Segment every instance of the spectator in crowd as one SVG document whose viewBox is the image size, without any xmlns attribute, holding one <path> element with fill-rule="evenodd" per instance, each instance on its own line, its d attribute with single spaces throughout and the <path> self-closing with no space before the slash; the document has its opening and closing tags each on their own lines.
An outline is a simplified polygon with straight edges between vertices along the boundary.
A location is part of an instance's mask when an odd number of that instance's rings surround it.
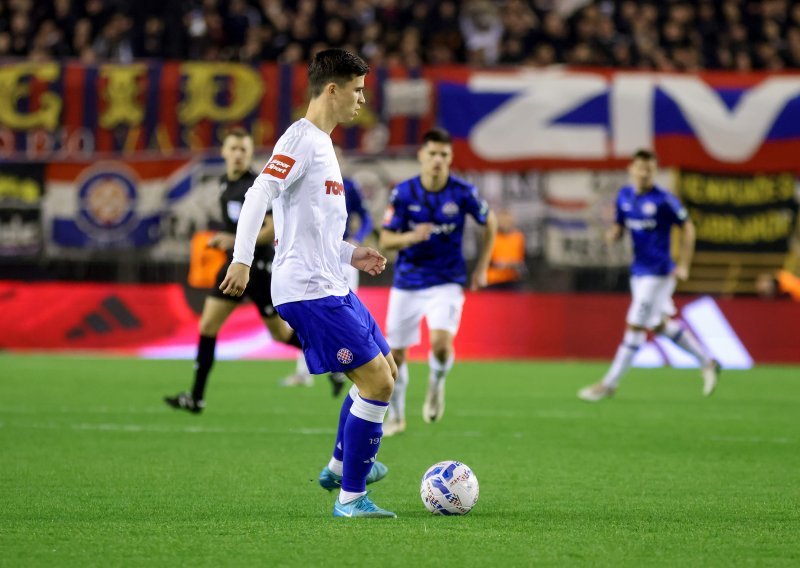
<svg viewBox="0 0 800 568">
<path fill-rule="evenodd" d="M 163 58 L 205 60 L 301 62 L 322 48 L 346 46 L 362 53 L 373 66 L 388 63 L 407 65 L 467 63 L 475 66 L 524 65 L 539 67 L 562 63 L 578 66 L 597 66 L 664 71 L 693 71 L 708 69 L 773 71 L 800 67 L 800 0 L 674 0 L 659 2 L 652 0 L 421 0 L 185 0 L 177 3 L 154 0 L 0 0 L 0 57 L 30 58 L 39 61 L 67 58 L 95 61 L 127 62 L 136 58 Z"/>
</svg>

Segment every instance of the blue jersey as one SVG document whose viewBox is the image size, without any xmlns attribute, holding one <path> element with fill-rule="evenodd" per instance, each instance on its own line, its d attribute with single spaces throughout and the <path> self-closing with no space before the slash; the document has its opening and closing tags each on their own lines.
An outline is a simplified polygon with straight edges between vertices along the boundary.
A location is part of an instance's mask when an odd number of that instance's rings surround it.
<svg viewBox="0 0 800 568">
<path fill-rule="evenodd" d="M 399 250 L 395 268 L 394 287 L 407 290 L 422 289 L 449 283 L 466 284 L 466 264 L 462 250 L 463 231 L 467 214 L 471 215 L 479 224 L 486 225 L 489 209 L 487 203 L 479 198 L 476 187 L 450 175 L 443 190 L 433 192 L 424 190 L 419 175 L 399 184 L 392 193 L 382 228 L 396 232 L 406 232 L 412 230 L 420 223 L 432 223 L 434 227 L 429 240 Z"/>
<path fill-rule="evenodd" d="M 670 254 L 671 230 L 673 225 L 682 226 L 688 217 L 687 211 L 675 196 L 663 188 L 655 186 L 643 194 L 637 194 L 633 185 L 626 185 L 621 188 L 618 194 L 616 204 L 616 222 L 630 231 L 633 244 L 633 262 L 631 266 L 631 274 L 635 276 L 650 275 L 657 275 L 661 276 L 670 274 L 675 266 Z"/>
<path fill-rule="evenodd" d="M 345 198 L 347 214 L 347 223 L 344 235 L 342 240 L 347 240 L 352 237 L 353 240 L 359 243 L 363 242 L 366 237 L 373 229 L 373 222 L 370 215 L 364 206 L 362 196 L 358 186 L 354 180 L 348 178 L 344 178 L 343 183 L 345 191 Z M 358 215 L 360 224 L 358 230 L 354 235 L 350 236 L 350 223 L 353 217 Z"/>
</svg>

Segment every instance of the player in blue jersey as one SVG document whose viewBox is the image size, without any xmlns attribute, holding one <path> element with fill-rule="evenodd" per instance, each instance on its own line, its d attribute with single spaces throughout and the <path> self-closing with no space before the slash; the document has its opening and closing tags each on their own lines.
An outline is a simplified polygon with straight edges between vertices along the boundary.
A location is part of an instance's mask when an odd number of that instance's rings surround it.
<svg viewBox="0 0 800 568">
<path fill-rule="evenodd" d="M 578 397 L 591 403 L 613 396 L 623 375 L 630 367 L 635 354 L 646 341 L 648 331 L 664 336 L 697 358 L 701 365 L 703 381 L 703 395 L 712 395 L 718 381 L 719 365 L 707 352 L 691 331 L 672 318 L 676 312 L 672 299 L 677 279 L 687 280 L 694 250 L 695 230 L 686 210 L 674 195 L 653 183 L 657 167 L 656 157 L 651 151 L 639 150 L 628 167 L 632 183 L 621 188 L 616 199 L 616 222 L 607 235 L 608 242 L 615 242 L 622 237 L 626 229 L 630 232 L 633 243 L 633 258 L 630 281 L 632 300 L 627 316 L 627 327 L 611 367 L 602 380 L 579 391 Z M 671 230 L 677 226 L 680 232 L 678 263 L 673 262 L 671 255 Z"/>
<path fill-rule="evenodd" d="M 220 287 L 224 294 L 240 296 L 247 287 L 257 235 L 266 211 L 272 207 L 275 231 L 272 294 L 277 313 L 297 332 L 311 373 L 345 372 L 354 384 L 342 405 L 332 458 L 320 473 L 319 484 L 327 490 L 341 489 L 332 509 L 335 517 L 396 517 L 394 513 L 378 507 L 367 495 L 366 484 L 380 480 L 388 469 L 376 460 L 382 436 L 382 427 L 397 372 L 388 345 L 371 314 L 349 288 L 341 265 L 348 264 L 375 276 L 385 269 L 386 259 L 376 250 L 343 241 L 347 216 L 343 180 L 330 135 L 337 124 L 353 121 L 364 102 L 364 79 L 369 67 L 362 59 L 343 49 L 326 49 L 315 54 L 308 67 L 310 100 L 305 117 L 293 123 L 277 141 L 271 158 L 248 191 L 236 231 L 233 260 Z"/>
<path fill-rule="evenodd" d="M 408 382 L 407 349 L 420 342 L 420 324 L 423 316 L 427 321 L 431 343 L 429 385 L 423 408 L 423 419 L 427 422 L 441 420 L 445 406 L 445 380 L 454 362 L 453 342 L 459 326 L 464 300 L 463 287 L 468 285 L 473 291 L 486 286 L 486 276 L 497 226 L 496 218 L 485 201 L 481 200 L 475 187 L 451 175 L 450 168 L 453 157 L 451 136 L 443 129 L 433 129 L 425 134 L 417 156 L 421 166 L 420 175 L 400 183 L 393 191 L 385 217 L 379 245 L 386 250 L 399 250 L 395 266 L 394 282 L 390 292 L 387 319 L 387 338 L 399 371 L 384 431 L 386 436 L 405 431 L 405 393 Z M 468 283 L 466 264 L 462 249 L 462 239 L 467 214 L 483 226 L 481 247 L 475 268 Z"/>
<path fill-rule="evenodd" d="M 374 224 L 370 214 L 365 208 L 362 193 L 356 181 L 346 176 L 343 180 L 346 209 L 348 217 L 343 239 L 357 246 L 361 245 L 373 229 Z M 297 357 L 295 373 L 283 380 L 281 384 L 288 387 L 299 386 L 313 386 L 314 380 L 308 368 L 302 351 Z M 328 375 L 334 397 L 338 396 L 342 390 L 347 378 L 345 374 L 336 372 Z M 354 293 L 358 291 L 359 279 L 359 271 L 350 265 L 342 265 L 350 288 Z M 337 157 L 341 165 L 343 158 L 339 148 L 337 146 Z M 354 221 L 357 217 L 357 228 L 354 232 Z"/>
</svg>

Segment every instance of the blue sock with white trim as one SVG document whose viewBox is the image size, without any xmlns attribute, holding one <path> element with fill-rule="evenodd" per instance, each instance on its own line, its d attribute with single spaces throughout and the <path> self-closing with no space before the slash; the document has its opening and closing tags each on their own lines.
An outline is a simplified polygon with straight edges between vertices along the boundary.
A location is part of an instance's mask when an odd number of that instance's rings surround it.
<svg viewBox="0 0 800 568">
<path fill-rule="evenodd" d="M 344 429 L 344 442 L 342 491 L 350 493 L 362 493 L 366 491 L 366 479 L 371 469 L 378 451 L 382 435 L 382 425 L 388 406 L 388 402 L 365 399 L 359 395 L 352 404 Z"/>
<path fill-rule="evenodd" d="M 350 410 L 354 401 L 358 396 L 358 388 L 353 384 L 348 394 L 344 399 L 341 407 L 336 439 L 332 457 L 328 465 L 329 469 L 334 473 L 341 476 L 343 472 L 344 446 L 344 434 L 346 421 L 350 414 Z"/>
</svg>

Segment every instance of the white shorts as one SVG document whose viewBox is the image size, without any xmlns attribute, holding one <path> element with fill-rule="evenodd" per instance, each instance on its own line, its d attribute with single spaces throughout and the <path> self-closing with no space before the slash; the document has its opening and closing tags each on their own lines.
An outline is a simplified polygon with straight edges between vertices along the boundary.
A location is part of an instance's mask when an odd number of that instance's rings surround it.
<svg viewBox="0 0 800 568">
<path fill-rule="evenodd" d="M 652 329 L 660 325 L 665 318 L 675 315 L 676 311 L 672 298 L 676 283 L 674 276 L 647 276 L 633 276 L 629 279 L 632 296 L 632 302 L 627 314 L 626 321 L 630 325 Z"/>
<path fill-rule="evenodd" d="M 356 268 L 349 264 L 343 264 L 342 266 L 347 282 L 348 286 L 352 292 L 357 292 L 359 285 L 360 271 Z"/>
<path fill-rule="evenodd" d="M 386 338 L 391 348 L 406 348 L 417 344 L 421 341 L 420 325 L 422 317 L 426 319 L 429 330 L 445 330 L 455 335 L 459 328 L 464 302 L 464 293 L 461 285 L 450 283 L 417 290 L 403 290 L 392 287 L 390 291 L 386 326 L 387 334 Z"/>
</svg>

